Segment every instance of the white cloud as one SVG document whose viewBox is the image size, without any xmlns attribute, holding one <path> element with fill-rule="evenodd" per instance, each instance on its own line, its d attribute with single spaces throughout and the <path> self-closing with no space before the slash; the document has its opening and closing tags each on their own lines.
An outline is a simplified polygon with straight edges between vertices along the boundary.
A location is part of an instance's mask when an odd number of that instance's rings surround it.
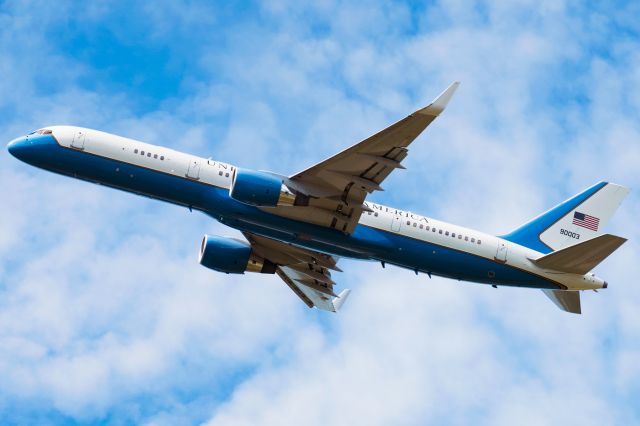
<svg viewBox="0 0 640 426">
<path fill-rule="evenodd" d="M 306 309 L 275 276 L 221 276 L 196 265 L 196 251 L 201 234 L 230 232 L 203 215 L 34 170 L 5 155 L 0 155 L 4 205 L 0 209 L 0 399 L 0 417 L 15 418 L 11 404 L 36 414 L 51 410 L 74 419 L 161 424 L 205 422 L 212 424 L 399 424 L 450 423 L 608 424 L 631 419 L 640 371 L 632 364 L 638 353 L 640 291 L 635 284 L 638 230 L 634 215 L 640 204 L 634 191 L 612 222 L 612 231 L 631 240 L 597 271 L 613 285 L 609 290 L 583 296 L 584 316 L 574 317 L 557 310 L 539 291 L 489 288 L 422 276 L 374 264 L 347 262 L 339 283 L 355 289 L 343 311 L 335 317 Z M 198 25 L 199 73 L 191 92 L 159 103 L 158 109 L 138 114 L 126 93 L 84 90 L 79 79 L 92 76 L 91 64 L 63 57 L 43 34 L 22 31 L 33 19 L 2 15 L 3 81 L 0 85 L 0 106 L 14 110 L 0 132 L 7 140 L 37 126 L 58 122 L 77 123 L 256 168 L 293 173 L 365 137 L 429 101 L 454 78 L 464 82 L 447 111 L 412 148 L 407 171 L 394 175 L 374 199 L 492 232 L 504 232 L 601 178 L 638 188 L 639 126 L 634 118 L 640 103 L 634 90 L 640 74 L 637 40 L 626 36 L 618 45 L 610 18 L 624 25 L 624 14 L 611 18 L 600 12 L 579 12 L 558 2 L 484 3 L 472 10 L 463 2 L 448 1 L 411 11 L 394 3 L 358 5 L 323 2 L 313 6 L 272 2 L 255 13 L 261 21 L 235 23 L 209 39 Z M 156 8 L 149 18 L 152 43 L 171 42 L 169 21 L 191 26 L 202 15 L 205 23 L 218 19 L 202 8 Z M 57 70 L 53 93 L 41 93 L 37 73 Z M 603 41 L 589 29 L 594 26 L 613 41 L 609 56 L 590 49 Z M 90 10 L 91 19 L 99 23 L 109 11 L 97 6 Z"/>
</svg>

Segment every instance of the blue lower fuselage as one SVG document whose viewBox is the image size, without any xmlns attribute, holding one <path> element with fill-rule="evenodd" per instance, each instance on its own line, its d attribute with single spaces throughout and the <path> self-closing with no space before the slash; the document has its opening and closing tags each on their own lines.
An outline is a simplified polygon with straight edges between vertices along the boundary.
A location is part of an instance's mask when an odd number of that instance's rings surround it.
<svg viewBox="0 0 640 426">
<path fill-rule="evenodd" d="M 31 164 L 54 172 L 199 210 L 224 224 L 239 230 L 253 233 L 341 257 L 380 261 L 421 272 L 467 281 L 511 286 L 558 289 L 558 284 L 527 271 L 490 259 L 388 231 L 359 224 L 350 236 L 340 231 L 271 214 L 258 208 L 238 202 L 230 197 L 228 190 L 205 183 L 74 149 L 61 146 L 49 135 L 30 137 L 30 143 L 34 146 L 21 159 Z"/>
</svg>

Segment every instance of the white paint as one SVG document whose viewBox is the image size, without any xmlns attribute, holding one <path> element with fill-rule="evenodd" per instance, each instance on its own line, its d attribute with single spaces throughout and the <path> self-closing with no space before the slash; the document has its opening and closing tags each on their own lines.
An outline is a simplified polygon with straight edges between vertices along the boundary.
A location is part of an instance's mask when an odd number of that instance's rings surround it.
<svg viewBox="0 0 640 426">
<path fill-rule="evenodd" d="M 508 254 L 500 263 L 527 271 L 562 284 L 571 290 L 598 289 L 603 287 L 604 280 L 591 274 L 583 275 L 571 274 L 541 269 L 528 259 L 540 257 L 541 253 L 485 233 L 401 210 L 372 203 L 366 203 L 375 211 L 362 214 L 360 224 L 477 256 L 494 261 L 499 248 L 503 245 Z M 180 177 L 194 179 L 221 188 L 229 188 L 234 166 L 224 163 L 202 158 L 165 148 L 95 130 L 69 126 L 50 126 L 55 138 L 63 146 L 71 147 L 78 133 L 85 136 L 83 148 L 84 152 L 128 163 Z M 584 211 L 602 215 L 605 223 L 613 213 L 626 193 L 622 187 L 613 184 L 610 190 L 606 191 L 602 198 L 593 197 L 584 204 Z M 546 231 L 547 239 L 550 232 L 558 227 L 568 225 L 564 223 L 555 225 Z M 197 172 L 190 173 L 190 167 L 197 167 Z"/>
<path fill-rule="evenodd" d="M 609 183 L 602 188 L 575 209 L 571 210 L 570 212 L 540 235 L 540 239 L 555 251 L 590 239 L 602 234 L 602 230 L 620 205 L 623 200 L 629 193 L 629 189 L 613 183 Z M 592 230 L 572 223 L 575 211 L 599 218 L 599 225 L 597 231 Z M 560 232 L 563 228 L 573 234 L 579 236 L 579 240 Z"/>
</svg>

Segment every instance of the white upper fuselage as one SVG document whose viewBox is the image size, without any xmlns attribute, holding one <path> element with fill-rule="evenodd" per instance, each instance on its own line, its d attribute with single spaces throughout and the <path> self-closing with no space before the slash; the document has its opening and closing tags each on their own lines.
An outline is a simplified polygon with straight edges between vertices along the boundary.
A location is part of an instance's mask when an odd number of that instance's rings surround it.
<svg viewBox="0 0 640 426">
<path fill-rule="evenodd" d="M 365 202 L 371 211 L 362 213 L 359 221 L 361 225 L 458 251 L 498 262 L 503 265 L 526 271 L 559 284 L 570 290 L 603 288 L 604 281 L 592 274 L 580 275 L 541 269 L 528 259 L 538 259 L 542 253 L 489 234 L 451 224 L 423 216 L 369 202 Z M 184 153 L 167 148 L 130 139 L 95 130 L 69 126 L 53 126 L 46 128 L 52 130 L 56 141 L 63 147 L 72 149 L 185 179 L 189 179 L 219 188 L 230 188 L 234 166 Z M 115 167 L 113 174 L 122 173 L 119 167 Z M 131 173 L 130 179 L 135 179 L 134 173 Z"/>
</svg>

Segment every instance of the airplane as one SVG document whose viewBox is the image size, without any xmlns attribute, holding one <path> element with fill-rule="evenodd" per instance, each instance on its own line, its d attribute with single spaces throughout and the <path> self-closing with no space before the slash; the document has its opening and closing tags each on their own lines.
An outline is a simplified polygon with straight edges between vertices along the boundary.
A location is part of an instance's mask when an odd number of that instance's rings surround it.
<svg viewBox="0 0 640 426">
<path fill-rule="evenodd" d="M 264 171 L 252 170 L 95 130 L 72 126 L 49 126 L 13 140 L 8 145 L 8 151 L 19 160 L 46 170 L 194 209 L 242 232 L 246 240 L 205 234 L 199 249 L 199 264 L 216 271 L 231 274 L 250 272 L 278 275 L 308 307 L 337 313 L 350 293 L 348 288 L 336 295 L 334 275 L 342 270 L 337 265 L 340 258 L 367 260 L 397 266 L 421 273 L 483 284 L 541 289 L 559 308 L 572 313 L 581 313 L 580 291 L 606 289 L 608 283 L 590 271 L 624 243 L 627 239 L 601 232 L 630 189 L 613 183 L 599 182 L 505 235 L 495 236 L 400 209 L 384 206 L 365 199 L 370 194 L 384 189 L 380 185 L 394 170 L 406 168 L 401 163 L 408 155 L 408 147 L 444 110 L 460 83 L 455 81 L 431 103 L 385 129 L 312 167 L 290 176 Z"/>
</svg>

